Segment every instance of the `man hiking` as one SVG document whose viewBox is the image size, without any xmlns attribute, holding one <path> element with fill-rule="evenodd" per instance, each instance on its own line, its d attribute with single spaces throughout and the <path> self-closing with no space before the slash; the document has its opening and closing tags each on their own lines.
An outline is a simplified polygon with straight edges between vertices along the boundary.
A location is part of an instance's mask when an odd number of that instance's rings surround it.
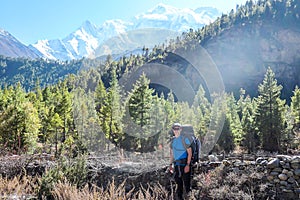
<svg viewBox="0 0 300 200">
<path fill-rule="evenodd" d="M 178 199 L 183 200 L 184 188 L 187 195 L 190 192 L 191 188 L 190 184 L 191 182 L 191 165 L 192 153 L 192 149 L 190 145 L 191 143 L 188 138 L 182 138 L 184 137 L 180 134 L 182 130 L 182 127 L 180 123 L 174 123 L 172 127 L 172 130 L 174 134 L 174 137 L 171 142 L 170 149 L 170 171 L 174 171 L 175 175 L 174 177 L 176 182 L 177 186 L 176 192 Z M 184 142 L 185 144 L 182 143 Z"/>
</svg>

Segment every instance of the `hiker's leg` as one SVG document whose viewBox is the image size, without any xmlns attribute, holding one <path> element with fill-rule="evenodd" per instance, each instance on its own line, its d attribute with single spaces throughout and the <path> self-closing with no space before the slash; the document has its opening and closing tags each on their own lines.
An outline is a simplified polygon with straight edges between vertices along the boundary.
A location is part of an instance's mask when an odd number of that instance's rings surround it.
<svg viewBox="0 0 300 200">
<path fill-rule="evenodd" d="M 183 184 L 184 186 L 183 179 L 183 167 L 181 166 L 175 166 L 175 181 L 177 185 L 176 192 L 176 196 L 177 194 L 178 199 L 183 199 Z"/>
<path fill-rule="evenodd" d="M 183 176 L 184 185 L 186 193 L 189 193 L 191 190 L 191 169 L 188 173 L 184 173 Z"/>
</svg>

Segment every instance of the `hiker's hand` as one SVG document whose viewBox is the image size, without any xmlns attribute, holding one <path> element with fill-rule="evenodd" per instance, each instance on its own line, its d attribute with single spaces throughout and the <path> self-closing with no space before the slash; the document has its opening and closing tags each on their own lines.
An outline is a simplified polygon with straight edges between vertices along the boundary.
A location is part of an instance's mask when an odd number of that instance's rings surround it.
<svg viewBox="0 0 300 200">
<path fill-rule="evenodd" d="M 169 172 L 173 174 L 174 170 L 172 165 L 170 165 L 169 168 Z"/>
<path fill-rule="evenodd" d="M 186 165 L 184 168 L 184 172 L 187 173 L 190 171 L 190 165 Z"/>
</svg>

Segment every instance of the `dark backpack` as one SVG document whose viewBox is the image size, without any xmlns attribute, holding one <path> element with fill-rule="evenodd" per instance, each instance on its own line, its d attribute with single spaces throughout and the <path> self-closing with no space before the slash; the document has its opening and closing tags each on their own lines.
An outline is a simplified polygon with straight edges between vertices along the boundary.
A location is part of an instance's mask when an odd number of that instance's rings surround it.
<svg viewBox="0 0 300 200">
<path fill-rule="evenodd" d="M 182 128 L 181 134 L 183 137 L 182 141 L 186 149 L 190 147 L 191 147 L 192 151 L 192 155 L 191 164 L 195 164 L 195 163 L 199 162 L 200 158 L 201 148 L 201 143 L 199 139 L 199 138 L 196 137 L 194 133 L 193 127 L 189 125 L 183 125 Z M 185 140 L 187 137 L 190 142 L 190 146 L 187 145 L 185 141 Z"/>
</svg>

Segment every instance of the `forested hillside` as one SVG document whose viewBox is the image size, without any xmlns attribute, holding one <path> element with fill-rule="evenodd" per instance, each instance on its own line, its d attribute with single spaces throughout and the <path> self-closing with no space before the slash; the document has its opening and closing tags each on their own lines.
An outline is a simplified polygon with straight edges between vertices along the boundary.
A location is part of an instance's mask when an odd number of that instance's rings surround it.
<svg viewBox="0 0 300 200">
<path fill-rule="evenodd" d="M 147 63 L 163 63 L 185 75 L 186 61 L 172 53 L 178 49 L 193 48 L 198 45 L 195 39 L 210 52 L 220 71 L 227 91 L 225 105 L 221 108 L 226 115 L 222 132 L 215 150 L 232 150 L 236 147 L 241 146 L 251 152 L 260 149 L 272 151 L 285 151 L 299 148 L 299 96 L 298 57 L 296 46 L 291 46 L 295 51 L 292 56 L 284 52 L 279 58 L 292 61 L 290 63 L 278 61 L 266 62 L 262 58 L 265 54 L 258 52 L 259 58 L 251 54 L 234 54 L 240 61 L 235 63 L 236 59 L 219 60 L 218 55 L 229 53 L 226 38 L 231 42 L 231 48 L 243 52 L 234 45 L 245 42 L 242 38 L 233 37 L 236 41 L 232 41 L 231 34 L 242 33 L 242 37 L 263 36 L 264 40 L 273 41 L 279 30 L 296 30 L 299 23 L 299 2 L 295 0 L 279 1 L 266 0 L 255 3 L 251 0 L 244 6 L 238 7 L 236 12 L 232 11 L 228 15 L 224 14 L 212 24 L 199 30 L 193 30 L 165 44 L 155 47 L 151 50 L 145 47 L 142 55 L 123 56 L 116 60 L 111 56 L 107 56 L 106 61 L 85 59 L 65 62 L 42 60 L 13 59 L 1 57 L 1 78 L 2 82 L 1 99 L 1 134 L 0 141 L 6 150 L 19 152 L 40 150 L 37 144 L 55 146 L 55 154 L 59 153 L 61 148 L 74 147 L 70 144 L 79 142 L 80 148 L 97 147 L 97 142 L 106 143 L 112 143 L 129 150 L 144 152 L 154 151 L 158 145 L 164 145 L 167 140 L 169 127 L 172 122 L 179 121 L 193 125 L 199 137 L 207 140 L 217 133 L 207 133 L 210 121 L 219 119 L 222 114 L 216 114 L 216 102 L 211 100 L 203 80 L 195 80 L 191 77 L 191 81 L 201 86 L 195 88 L 197 95 L 191 105 L 186 102 L 177 102 L 176 97 L 168 88 L 150 87 L 152 81 L 143 74 L 129 93 L 123 94 L 118 82 L 120 78 Z M 134 137 L 125 131 L 129 125 L 125 115 L 128 104 L 131 120 L 143 128 L 147 124 L 155 133 L 148 130 L 143 130 L 143 138 Z M 287 51 L 288 47 L 281 43 L 282 52 Z M 267 51 L 273 52 L 270 56 L 277 55 L 275 49 Z M 254 61 L 255 65 L 251 65 L 245 61 Z M 286 34 L 286 40 L 290 41 L 290 37 Z M 136 130 L 136 134 L 141 134 L 140 130 Z M 246 42 L 243 49 L 251 42 Z M 266 31 L 265 27 L 273 27 Z M 152 129 L 158 126 L 162 129 Z"/>
<path fill-rule="evenodd" d="M 179 48 L 187 48 L 187 44 L 191 40 L 199 41 L 212 58 L 221 73 L 225 86 L 227 92 L 233 92 L 237 99 L 239 95 L 239 90 L 242 86 L 250 96 L 258 96 L 257 87 L 262 80 L 267 68 L 270 66 L 275 73 L 279 83 L 283 85 L 282 97 L 289 102 L 295 85 L 299 85 L 299 70 L 300 60 L 299 53 L 300 49 L 299 10 L 299 2 L 295 0 L 276 1 L 272 0 L 259 1 L 255 3 L 251 0 L 244 5 L 238 6 L 236 11 L 233 10 L 229 13 L 223 14 L 215 21 L 209 25 L 197 30 L 191 30 L 178 37 L 166 42 L 151 49 L 145 47 L 139 51 L 143 54 L 126 56 L 118 55 L 108 56 L 106 60 L 113 60 L 118 67 L 117 72 L 119 78 L 134 66 L 150 62 L 162 62 L 176 65 L 177 59 L 171 56 L 167 56 L 168 52 L 172 52 Z M 105 62 L 98 59 L 84 59 L 66 62 L 61 61 L 37 60 L 30 60 L 19 58 L 15 59 L 0 57 L 1 75 L 1 85 L 12 85 L 19 81 L 26 90 L 33 88 L 38 79 L 42 87 L 51 84 L 63 79 L 67 74 L 72 73 L 76 74 L 79 69 L 88 68 L 95 68 L 101 75 L 105 74 L 108 68 L 104 66 Z M 109 80 L 103 80 L 107 87 Z"/>
</svg>

